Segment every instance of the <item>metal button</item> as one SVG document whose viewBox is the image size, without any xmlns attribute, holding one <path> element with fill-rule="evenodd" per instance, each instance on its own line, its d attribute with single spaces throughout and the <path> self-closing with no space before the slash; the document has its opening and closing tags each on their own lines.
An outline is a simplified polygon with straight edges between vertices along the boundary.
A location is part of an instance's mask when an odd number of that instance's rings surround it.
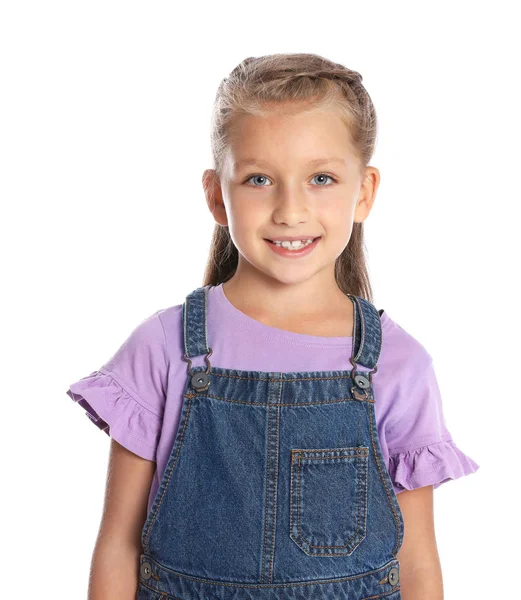
<svg viewBox="0 0 521 600">
<path fill-rule="evenodd" d="M 191 384 L 195 389 L 199 391 L 203 391 L 207 389 L 209 385 L 210 381 L 209 375 L 204 372 L 197 372 L 192 376 L 191 380 Z"/>
<path fill-rule="evenodd" d="M 354 379 L 355 382 L 358 387 L 362 389 L 367 389 L 370 387 L 370 383 L 368 379 L 365 376 L 361 375 L 356 375 Z"/>
<path fill-rule="evenodd" d="M 141 576 L 144 580 L 148 580 L 152 575 L 152 571 L 151 564 L 148 562 L 143 562 L 140 567 L 140 572 Z"/>
<path fill-rule="evenodd" d="M 394 585 L 398 584 L 399 580 L 399 569 L 396 567 L 394 567 L 390 569 L 388 576 L 389 584 Z"/>
</svg>

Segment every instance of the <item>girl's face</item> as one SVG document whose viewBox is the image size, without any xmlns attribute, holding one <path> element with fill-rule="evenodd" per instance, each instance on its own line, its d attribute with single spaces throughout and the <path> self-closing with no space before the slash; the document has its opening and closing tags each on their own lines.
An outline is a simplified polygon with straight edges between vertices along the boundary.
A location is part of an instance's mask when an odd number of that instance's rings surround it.
<svg viewBox="0 0 521 600">
<path fill-rule="evenodd" d="M 211 193 L 207 193 L 207 201 L 216 221 L 222 225 L 228 225 L 231 237 L 239 253 L 239 269 L 255 269 L 286 284 L 301 282 L 321 272 L 324 277 L 333 276 L 335 261 L 349 242 L 354 221 L 361 222 L 369 215 L 379 181 L 378 169 L 367 167 L 364 178 L 360 177 L 359 163 L 350 144 L 347 128 L 338 115 L 332 112 L 289 113 L 275 110 L 267 117 L 246 115 L 237 118 L 221 181 L 217 181 L 214 170 L 206 170 L 203 179 L 209 178 Z M 294 236 L 303 240 L 321 237 L 311 251 L 302 256 L 284 256 L 272 250 L 267 239 L 276 240 L 282 236 Z"/>
</svg>

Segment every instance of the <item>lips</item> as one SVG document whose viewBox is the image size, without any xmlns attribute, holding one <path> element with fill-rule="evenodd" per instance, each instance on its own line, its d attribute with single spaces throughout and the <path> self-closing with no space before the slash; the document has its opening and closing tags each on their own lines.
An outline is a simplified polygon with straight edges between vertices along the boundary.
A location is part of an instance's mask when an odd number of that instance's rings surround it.
<svg viewBox="0 0 521 600">
<path fill-rule="evenodd" d="M 270 250 L 271 250 L 278 255 L 283 257 L 295 259 L 306 256 L 312 252 L 319 243 L 321 238 L 320 237 L 314 238 L 313 242 L 307 245 L 300 248 L 291 250 L 284 247 L 284 246 L 273 243 L 271 240 L 265 238 L 265 241 L 269 244 Z"/>
<path fill-rule="evenodd" d="M 294 237 L 296 236 L 282 236 L 278 238 L 277 237 L 272 239 L 268 238 L 263 238 L 267 241 L 274 243 L 274 240 L 279 241 L 299 241 L 312 239 L 310 240 L 314 241 L 317 239 L 322 236 L 313 236 L 309 235 L 311 236 Z"/>
</svg>

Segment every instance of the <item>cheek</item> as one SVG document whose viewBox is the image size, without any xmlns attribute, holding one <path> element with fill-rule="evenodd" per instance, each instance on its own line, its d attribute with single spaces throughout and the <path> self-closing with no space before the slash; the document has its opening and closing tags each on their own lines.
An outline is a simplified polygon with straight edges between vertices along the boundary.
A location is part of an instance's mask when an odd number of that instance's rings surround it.
<svg viewBox="0 0 521 600">
<path fill-rule="evenodd" d="M 344 231 L 350 229 L 354 216 L 354 210 L 350 203 L 346 202 L 344 198 L 342 201 L 329 203 L 317 212 L 317 217 L 325 226 L 331 230 Z"/>
<path fill-rule="evenodd" d="M 228 220 L 230 232 L 237 245 L 243 246 L 252 240 L 254 235 L 257 235 L 265 220 L 258 207 L 253 204 L 241 203 L 236 203 L 229 208 Z"/>
<path fill-rule="evenodd" d="M 266 215 L 266 207 L 257 202 L 239 201 L 231 202 L 230 209 L 231 215 L 229 215 L 237 227 L 245 230 L 255 228 L 262 224 Z"/>
</svg>

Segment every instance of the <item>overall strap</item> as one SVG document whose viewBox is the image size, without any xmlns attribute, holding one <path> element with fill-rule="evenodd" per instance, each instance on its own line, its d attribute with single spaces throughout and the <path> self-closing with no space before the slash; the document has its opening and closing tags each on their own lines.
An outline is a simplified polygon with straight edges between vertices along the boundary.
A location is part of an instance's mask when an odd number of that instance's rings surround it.
<svg viewBox="0 0 521 600">
<path fill-rule="evenodd" d="M 353 303 L 354 309 L 353 346 L 351 361 L 370 369 L 374 369 L 378 361 L 382 346 L 381 315 L 384 310 L 377 310 L 373 304 L 361 297 L 347 294 Z M 197 288 L 188 294 L 182 308 L 185 354 L 187 358 L 203 355 L 207 355 L 210 351 L 207 335 L 207 297 L 209 285 Z"/>
<path fill-rule="evenodd" d="M 377 310 L 374 305 L 367 300 L 361 297 L 348 294 L 353 303 L 354 308 L 353 348 L 351 361 L 370 369 L 375 369 L 380 355 L 382 344 L 381 317 L 383 309 Z"/>
<path fill-rule="evenodd" d="M 184 349 L 186 357 L 189 358 L 209 353 L 209 349 L 207 335 L 207 291 L 210 286 L 206 286 L 197 288 L 188 294 L 182 308 L 184 339 Z"/>
</svg>

